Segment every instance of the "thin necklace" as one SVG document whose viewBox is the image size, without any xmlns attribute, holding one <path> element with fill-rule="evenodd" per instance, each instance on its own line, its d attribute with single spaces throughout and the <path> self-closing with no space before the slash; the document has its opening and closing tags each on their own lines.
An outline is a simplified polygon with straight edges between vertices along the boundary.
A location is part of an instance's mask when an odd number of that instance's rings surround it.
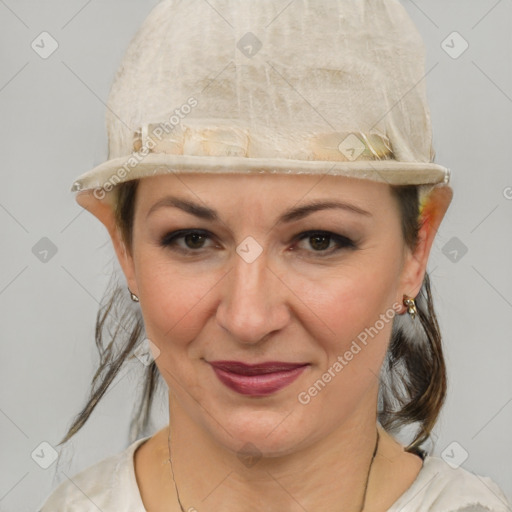
<svg viewBox="0 0 512 512">
<path fill-rule="evenodd" d="M 362 505 L 359 512 L 363 512 L 365 505 L 366 501 L 366 497 L 369 480 L 371 470 L 376 454 L 378 450 L 380 436 L 378 430 L 377 431 L 376 442 L 369 467 L 366 479 L 364 490 L 363 500 Z M 169 459 L 173 481 L 175 486 L 177 499 L 180 507 L 181 512 L 186 512 L 181 502 L 174 474 L 170 446 L 170 426 L 169 428 L 168 446 L 169 450 Z"/>
</svg>

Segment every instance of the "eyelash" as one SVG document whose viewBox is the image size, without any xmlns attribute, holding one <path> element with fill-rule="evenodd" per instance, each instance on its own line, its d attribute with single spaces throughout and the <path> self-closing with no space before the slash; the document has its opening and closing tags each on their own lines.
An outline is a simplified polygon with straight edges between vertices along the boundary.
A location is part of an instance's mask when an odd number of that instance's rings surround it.
<svg viewBox="0 0 512 512">
<path fill-rule="evenodd" d="M 329 256 L 343 249 L 353 250 L 358 248 L 357 244 L 352 240 L 345 236 L 336 234 L 332 232 L 319 230 L 311 230 L 300 233 L 292 239 L 295 244 L 307 238 L 313 238 L 314 236 L 327 237 L 338 245 L 328 250 L 310 251 L 305 252 L 311 252 L 320 258 Z M 169 248 L 174 251 L 180 252 L 186 255 L 193 253 L 197 253 L 204 248 L 194 249 L 185 249 L 176 245 L 176 241 L 191 234 L 203 236 L 211 239 L 207 231 L 199 230 L 190 229 L 186 230 L 180 230 L 166 234 L 160 241 L 160 245 L 165 248 Z"/>
</svg>

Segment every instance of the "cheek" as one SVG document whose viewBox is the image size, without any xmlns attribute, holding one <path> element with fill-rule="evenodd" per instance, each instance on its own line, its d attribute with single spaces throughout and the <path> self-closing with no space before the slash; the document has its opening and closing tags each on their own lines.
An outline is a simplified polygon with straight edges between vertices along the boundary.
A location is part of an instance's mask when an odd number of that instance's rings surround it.
<svg viewBox="0 0 512 512">
<path fill-rule="evenodd" d="M 314 313 L 311 317 L 316 325 L 312 333 L 317 341 L 325 345 L 328 352 L 341 350 L 366 329 L 374 326 L 384 313 L 388 317 L 385 327 L 379 322 L 378 327 L 382 337 L 389 336 L 388 324 L 394 313 L 392 306 L 396 295 L 396 288 L 399 276 L 399 269 L 395 252 L 380 249 L 379 253 L 370 250 L 351 261 L 350 265 L 341 263 L 338 267 L 322 274 L 317 271 L 312 275 L 296 277 L 295 287 L 291 286 L 310 311 Z"/>
<path fill-rule="evenodd" d="M 154 341 L 161 350 L 167 350 L 169 343 L 174 346 L 185 345 L 196 336 L 205 312 L 203 304 L 207 303 L 207 292 L 213 288 L 218 278 L 207 272 L 200 272 L 182 267 L 172 264 L 160 254 L 149 250 L 141 253 L 136 265 L 137 278 L 141 301 L 140 303 L 148 337 Z"/>
<path fill-rule="evenodd" d="M 324 426 L 335 425 L 340 419 L 358 406 L 367 390 L 379 385 L 378 376 L 389 344 L 395 312 L 393 305 L 399 270 L 396 258 L 381 254 L 381 258 L 377 260 L 372 257 L 367 261 L 362 257 L 357 264 L 340 268 L 321 281 L 304 280 L 300 294 L 315 313 L 311 318 L 316 318 L 309 326 L 314 345 L 314 352 L 318 357 L 318 365 L 304 385 L 298 398 L 308 412 L 304 421 L 316 416 L 324 418 Z"/>
</svg>

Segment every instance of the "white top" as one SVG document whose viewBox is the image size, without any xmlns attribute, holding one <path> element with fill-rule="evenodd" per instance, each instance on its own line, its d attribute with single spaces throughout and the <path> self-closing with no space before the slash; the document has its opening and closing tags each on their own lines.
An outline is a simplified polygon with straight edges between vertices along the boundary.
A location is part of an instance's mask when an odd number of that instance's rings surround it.
<svg viewBox="0 0 512 512">
<path fill-rule="evenodd" d="M 412 484 L 393 505 L 387 512 L 511 512 L 512 509 L 501 489 L 489 478 L 476 475 L 462 468 L 453 469 L 440 458 L 426 455 L 421 470 Z M 72 479 L 62 481 L 38 512 L 146 512 L 144 507 L 136 480 L 133 456 L 136 448 L 152 436 L 139 439 L 128 446 L 124 451 L 106 458 L 76 474 Z"/>
</svg>

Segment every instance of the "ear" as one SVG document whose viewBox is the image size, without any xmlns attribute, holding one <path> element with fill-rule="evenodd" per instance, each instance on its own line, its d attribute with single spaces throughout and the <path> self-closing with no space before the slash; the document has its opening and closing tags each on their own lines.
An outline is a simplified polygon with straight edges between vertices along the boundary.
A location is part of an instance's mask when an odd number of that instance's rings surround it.
<svg viewBox="0 0 512 512">
<path fill-rule="evenodd" d="M 115 205 L 112 193 L 107 193 L 103 199 L 98 199 L 90 189 L 79 193 L 76 197 L 77 203 L 100 220 L 107 229 L 111 238 L 117 257 L 126 279 L 128 286 L 133 293 L 139 295 L 135 277 L 133 258 L 128 251 L 124 242 L 120 231 L 115 220 Z"/>
<path fill-rule="evenodd" d="M 420 228 L 417 247 L 413 252 L 408 248 L 406 252 L 399 291 L 400 291 L 399 303 L 402 304 L 402 299 L 403 293 L 414 298 L 419 294 L 423 281 L 430 253 L 436 234 L 454 195 L 451 187 L 444 185 L 438 185 L 431 189 L 427 196 L 421 201 L 420 210 Z"/>
</svg>

